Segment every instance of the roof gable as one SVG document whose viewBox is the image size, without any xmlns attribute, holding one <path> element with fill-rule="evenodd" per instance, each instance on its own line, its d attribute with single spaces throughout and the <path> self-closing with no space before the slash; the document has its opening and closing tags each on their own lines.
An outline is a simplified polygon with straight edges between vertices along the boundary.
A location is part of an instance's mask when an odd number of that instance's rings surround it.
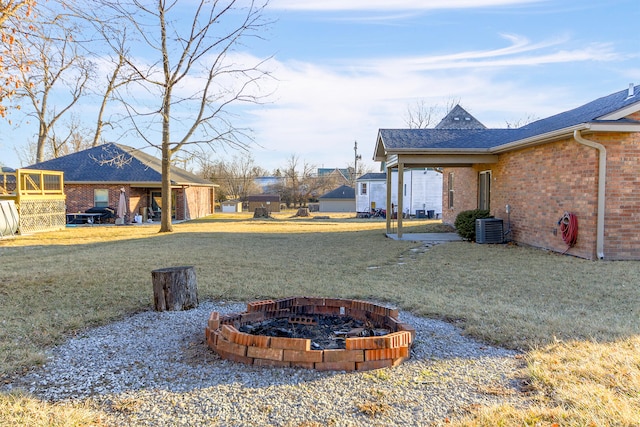
<svg viewBox="0 0 640 427">
<path fill-rule="evenodd" d="M 435 126 L 435 129 L 486 129 L 486 126 L 484 125 L 474 117 L 458 104 Z"/>
<path fill-rule="evenodd" d="M 135 148 L 113 143 L 108 143 L 37 164 L 27 167 L 31 169 L 64 171 L 65 182 L 71 183 L 90 182 L 135 183 L 161 183 L 162 178 L 161 169 L 161 161 L 155 157 Z M 172 184 L 187 184 L 214 185 L 210 182 L 182 169 L 172 166 L 171 171 Z"/>
</svg>

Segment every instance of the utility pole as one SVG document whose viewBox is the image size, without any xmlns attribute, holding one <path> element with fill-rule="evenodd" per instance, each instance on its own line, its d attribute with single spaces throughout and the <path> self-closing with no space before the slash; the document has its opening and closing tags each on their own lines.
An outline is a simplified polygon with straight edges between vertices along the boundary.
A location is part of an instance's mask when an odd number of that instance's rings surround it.
<svg viewBox="0 0 640 427">
<path fill-rule="evenodd" d="M 353 181 L 353 185 L 354 189 L 356 187 L 357 171 L 357 162 L 362 159 L 361 155 L 358 154 L 357 147 L 357 141 L 355 141 L 354 144 L 354 151 L 355 155 L 354 162 Z"/>
</svg>

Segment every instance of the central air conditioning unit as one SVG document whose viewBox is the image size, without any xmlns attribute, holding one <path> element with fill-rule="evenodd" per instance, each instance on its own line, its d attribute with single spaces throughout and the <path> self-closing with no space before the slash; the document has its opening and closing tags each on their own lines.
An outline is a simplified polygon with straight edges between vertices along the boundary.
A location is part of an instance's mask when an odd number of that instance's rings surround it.
<svg viewBox="0 0 640 427">
<path fill-rule="evenodd" d="M 496 218 L 483 218 L 481 219 L 476 219 L 475 229 L 476 233 L 476 242 L 480 244 L 503 243 L 504 239 L 503 228 L 503 220 Z"/>
</svg>

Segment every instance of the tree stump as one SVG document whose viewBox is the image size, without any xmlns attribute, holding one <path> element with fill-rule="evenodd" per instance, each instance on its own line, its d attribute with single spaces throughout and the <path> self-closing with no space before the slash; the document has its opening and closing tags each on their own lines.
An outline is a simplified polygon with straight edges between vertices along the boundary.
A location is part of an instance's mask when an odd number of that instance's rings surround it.
<svg viewBox="0 0 640 427">
<path fill-rule="evenodd" d="M 197 284 L 195 270 L 193 266 L 183 266 L 179 267 L 172 267 L 154 270 L 152 272 L 152 278 L 154 297 L 154 309 L 157 311 L 176 311 L 187 310 L 198 306 Z"/>
<path fill-rule="evenodd" d="M 254 218 L 269 218 L 270 216 L 268 209 L 264 207 L 257 207 L 259 208 L 255 208 L 254 214 Z"/>
<path fill-rule="evenodd" d="M 296 217 L 309 217 L 309 212 L 308 208 L 302 207 L 300 208 L 299 208 L 296 214 Z"/>
</svg>

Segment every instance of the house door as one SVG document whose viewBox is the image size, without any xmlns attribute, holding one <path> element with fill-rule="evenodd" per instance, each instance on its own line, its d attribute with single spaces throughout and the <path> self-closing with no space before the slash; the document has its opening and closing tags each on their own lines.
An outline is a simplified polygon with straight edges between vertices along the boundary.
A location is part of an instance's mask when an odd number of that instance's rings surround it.
<svg viewBox="0 0 640 427">
<path fill-rule="evenodd" d="M 478 208 L 484 210 L 490 210 L 490 198 L 491 176 L 491 171 L 484 171 L 479 173 L 479 195 Z"/>
</svg>

